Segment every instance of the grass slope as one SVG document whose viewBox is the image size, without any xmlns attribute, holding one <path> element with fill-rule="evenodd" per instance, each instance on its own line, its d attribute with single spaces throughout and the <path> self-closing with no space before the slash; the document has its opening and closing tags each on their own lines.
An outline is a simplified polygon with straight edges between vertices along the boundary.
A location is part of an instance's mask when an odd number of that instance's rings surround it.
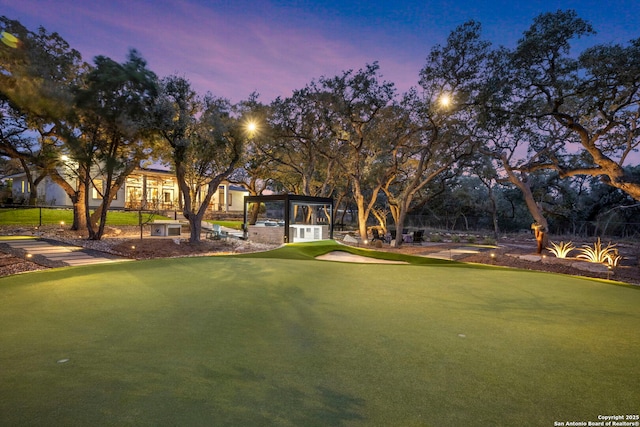
<svg viewBox="0 0 640 427">
<path fill-rule="evenodd" d="M 597 420 L 598 414 L 637 413 L 640 342 L 640 293 L 637 289 L 558 275 L 493 268 L 461 268 L 455 263 L 423 265 L 371 265 L 313 261 L 311 254 L 328 249 L 312 245 L 288 245 L 273 253 L 249 256 L 188 258 L 51 270 L 0 279 L 0 425 L 280 425 L 289 426 L 352 425 L 553 425 L 553 421 Z"/>
<path fill-rule="evenodd" d="M 341 251 L 353 254 L 372 258 L 396 261 L 403 261 L 413 265 L 429 265 L 452 266 L 460 268 L 470 267 L 477 268 L 494 268 L 489 266 L 475 266 L 447 260 L 417 256 L 413 256 L 400 253 L 386 252 L 369 249 L 350 246 L 338 243 L 332 240 L 326 240 L 317 242 L 295 243 L 284 245 L 274 250 L 262 252 L 257 252 L 235 255 L 236 257 L 249 258 L 272 259 L 313 260 L 317 257 L 335 251 Z"/>
</svg>

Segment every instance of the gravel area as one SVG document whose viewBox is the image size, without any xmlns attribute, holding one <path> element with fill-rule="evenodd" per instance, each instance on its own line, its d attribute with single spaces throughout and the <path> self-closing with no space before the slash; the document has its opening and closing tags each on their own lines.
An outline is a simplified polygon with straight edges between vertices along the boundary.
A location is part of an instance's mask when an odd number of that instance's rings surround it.
<svg viewBox="0 0 640 427">
<path fill-rule="evenodd" d="M 33 262 L 25 260 L 21 258 L 14 256 L 9 253 L 0 252 L 0 277 L 38 270 L 43 270 L 49 268 Z"/>
<path fill-rule="evenodd" d="M 542 259 L 535 261 L 530 261 L 523 259 L 523 255 L 536 255 L 536 243 L 534 237 L 517 236 L 515 237 L 505 237 L 500 239 L 496 248 L 484 250 L 477 253 L 466 254 L 455 259 L 458 261 L 485 264 L 530 270 L 542 271 L 603 279 L 611 279 L 636 285 L 640 285 L 640 242 L 632 241 L 621 242 L 616 245 L 622 258 L 618 266 L 606 272 L 587 271 L 570 266 L 577 260 L 575 258 L 563 260 L 557 259 L 551 252 L 544 250 Z M 449 249 L 464 247 L 466 243 L 428 243 L 424 246 L 407 244 L 398 250 L 403 252 L 418 255 L 425 255 L 432 252 L 438 252 Z M 583 244 L 593 246 L 593 241 L 579 241 L 573 240 L 574 245 L 579 249 Z M 557 242 L 563 239 L 560 238 L 552 240 Z M 382 250 L 395 250 L 383 247 Z M 541 257 L 531 256 L 532 260 Z M 574 252 L 574 256 L 578 253 Z"/>
<path fill-rule="evenodd" d="M 88 240 L 85 235 L 55 226 L 35 228 L 0 227 L 0 235 L 32 236 L 51 241 L 59 244 L 76 246 L 101 253 L 138 260 L 145 259 L 196 256 L 200 256 L 227 253 L 241 253 L 262 251 L 272 249 L 275 245 L 266 245 L 233 239 L 215 241 L 204 239 L 198 243 L 189 243 L 187 235 L 180 238 L 150 237 L 149 228 L 143 229 L 143 236 L 141 240 L 139 227 L 127 227 L 109 228 L 101 240 Z M 21 253 L 12 249 L 0 241 L 0 255 L 4 255 L 0 264 L 0 277 L 29 271 L 46 269 L 53 266 L 41 261 L 23 259 Z"/>
</svg>

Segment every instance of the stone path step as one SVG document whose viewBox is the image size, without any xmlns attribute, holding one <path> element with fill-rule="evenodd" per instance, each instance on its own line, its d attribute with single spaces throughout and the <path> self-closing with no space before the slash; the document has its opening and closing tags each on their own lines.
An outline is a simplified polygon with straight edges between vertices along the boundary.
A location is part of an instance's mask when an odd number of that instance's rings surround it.
<svg viewBox="0 0 640 427">
<path fill-rule="evenodd" d="M 425 257 L 450 260 L 455 260 L 467 255 L 479 253 L 488 249 L 486 248 L 477 247 L 469 246 L 459 248 L 449 249 L 438 252 L 426 254 L 424 255 Z"/>
<path fill-rule="evenodd" d="M 69 266 L 76 266 L 130 261 L 130 259 L 101 253 L 94 251 L 87 250 L 81 247 L 73 246 L 59 245 L 47 241 L 35 239 L 18 239 L 14 240 L 1 240 L 0 243 L 5 244 L 14 250 L 22 251 L 24 257 L 35 256 L 42 257 L 47 260 Z"/>
</svg>

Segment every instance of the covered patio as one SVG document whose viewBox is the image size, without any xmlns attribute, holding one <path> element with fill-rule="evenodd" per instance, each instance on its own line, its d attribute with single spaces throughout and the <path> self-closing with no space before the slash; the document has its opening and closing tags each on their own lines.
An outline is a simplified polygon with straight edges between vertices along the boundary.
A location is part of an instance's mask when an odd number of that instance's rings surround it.
<svg viewBox="0 0 640 427">
<path fill-rule="evenodd" d="M 248 196 L 244 197 L 244 228 L 245 238 L 251 241 L 263 243 L 272 243 L 307 242 L 320 240 L 333 239 L 334 203 L 332 198 L 284 194 L 282 195 Z"/>
</svg>

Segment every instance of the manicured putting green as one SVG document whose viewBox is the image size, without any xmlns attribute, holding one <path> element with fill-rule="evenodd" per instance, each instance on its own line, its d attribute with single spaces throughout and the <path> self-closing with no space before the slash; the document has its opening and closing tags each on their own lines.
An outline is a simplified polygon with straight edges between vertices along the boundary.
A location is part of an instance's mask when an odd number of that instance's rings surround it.
<svg viewBox="0 0 640 427">
<path fill-rule="evenodd" d="M 31 273 L 0 279 L 0 425 L 271 425 L 294 426 L 386 425 L 419 426 L 478 425 L 553 425 L 554 421 L 597 420 L 598 415 L 637 413 L 640 400 L 640 309 L 640 292 L 633 287 L 544 273 L 471 266 L 432 260 L 423 265 L 347 264 L 312 260 L 313 255 L 336 247 L 293 244 L 274 252 L 248 256 L 187 258 L 71 268 Z"/>
</svg>

